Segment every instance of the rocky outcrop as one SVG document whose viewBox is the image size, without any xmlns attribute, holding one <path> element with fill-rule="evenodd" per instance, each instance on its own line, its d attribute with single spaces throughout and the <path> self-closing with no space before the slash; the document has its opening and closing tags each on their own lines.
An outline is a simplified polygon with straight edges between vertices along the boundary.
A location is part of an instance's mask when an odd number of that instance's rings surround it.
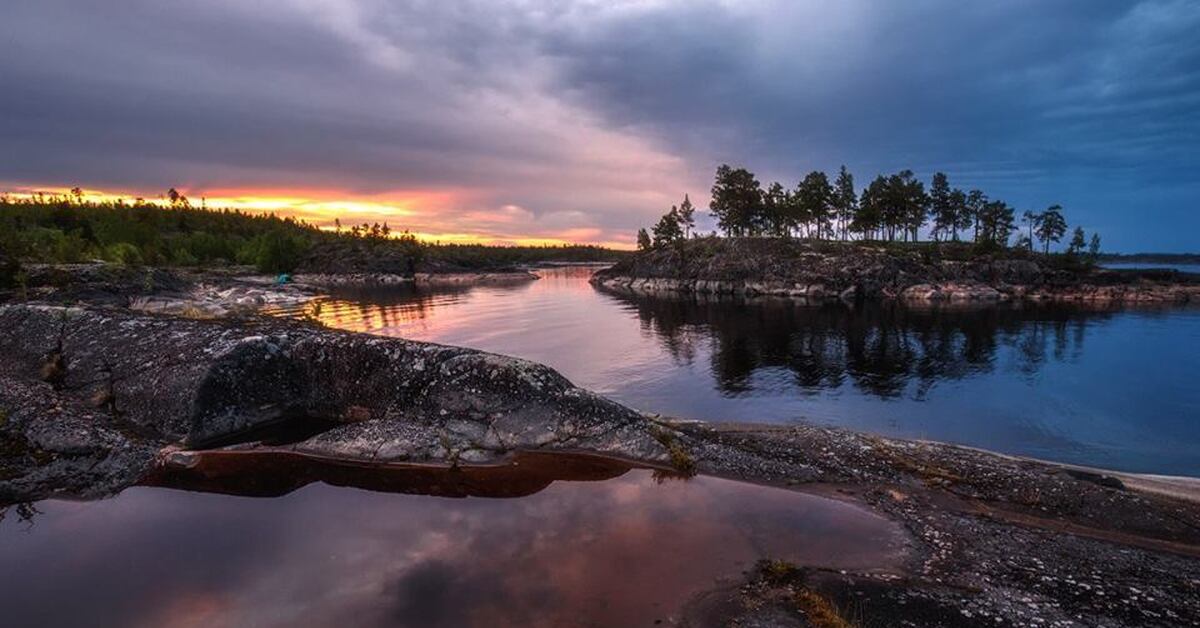
<svg viewBox="0 0 1200 628">
<path fill-rule="evenodd" d="M 550 368 L 522 360 L 460 348 L 334 331 L 278 320 L 233 323 L 141 315 L 122 310 L 12 305 L 0 308 L 0 356 L 0 410 L 6 414 L 1 431 L 14 445 L 2 459 L 0 493 L 37 493 L 57 471 L 48 464 L 81 456 L 87 459 L 127 459 L 128 467 L 96 486 L 118 488 L 145 470 L 146 452 L 172 447 L 200 447 L 256 439 L 263 430 L 316 425 L 321 428 L 285 446 L 312 455 L 377 462 L 486 462 L 517 450 L 586 450 L 634 460 L 665 461 L 670 455 L 658 439 L 659 427 L 636 412 L 578 388 Z M 60 466 L 58 473 L 75 472 L 76 465 Z"/>
<path fill-rule="evenodd" d="M 274 285 L 269 281 L 254 282 L 246 280 L 237 280 L 220 285 L 198 284 L 183 293 L 136 296 L 130 298 L 129 309 L 139 312 L 204 319 L 253 316 L 265 308 L 298 307 L 313 299 L 316 295 L 290 284 Z"/>
<path fill-rule="evenodd" d="M 646 293 L 671 292 L 744 296 L 778 296 L 804 300 L 869 299 L 900 299 L 912 301 L 987 302 L 1014 299 L 1065 300 L 1124 302 L 1184 302 L 1200 300 L 1200 284 L 1192 277 L 1176 273 L 1112 271 L 1082 267 L 1053 267 L 1038 259 L 1013 259 L 971 255 L 959 247 L 946 249 L 965 259 L 943 258 L 938 248 L 892 248 L 855 243 L 813 242 L 774 238 L 702 238 L 642 252 L 607 269 L 597 272 L 592 282 L 605 289 Z"/>
</svg>

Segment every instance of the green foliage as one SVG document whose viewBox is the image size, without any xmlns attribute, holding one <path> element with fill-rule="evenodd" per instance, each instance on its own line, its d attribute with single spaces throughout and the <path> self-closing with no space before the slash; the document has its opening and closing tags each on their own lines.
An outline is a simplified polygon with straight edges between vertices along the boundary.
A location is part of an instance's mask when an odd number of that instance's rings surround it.
<svg viewBox="0 0 1200 628">
<path fill-rule="evenodd" d="M 710 210 L 717 220 L 719 228 L 730 236 L 757 235 L 763 233 L 764 223 L 763 201 L 760 183 L 751 172 L 743 168 L 734 169 L 727 165 L 721 165 L 717 170 L 714 184 L 711 190 Z"/>
<path fill-rule="evenodd" d="M 421 264 L 464 269 L 488 269 L 541 262 L 616 261 L 626 253 L 589 245 L 536 246 L 436 245 L 423 243 L 407 232 L 397 233 L 386 223 L 364 224 L 343 228 L 339 219 L 337 232 L 324 231 L 301 221 L 268 214 L 252 214 L 230 209 L 206 209 L 193 207 L 184 196 L 175 191 L 168 207 L 140 202 L 85 202 L 80 195 L 56 196 L 39 195 L 29 199 L 12 199 L 0 195 L 0 250 L 10 258 L 45 263 L 71 263 L 101 260 L 128 265 L 219 267 L 233 263 L 256 266 L 264 273 L 292 272 L 317 246 L 333 251 L 327 258 L 329 270 L 337 272 L 340 252 L 361 251 L 369 258 L 377 255 L 403 259 L 403 270 L 413 273 Z M 0 268 L 0 282 L 14 280 L 5 276 Z"/>
<path fill-rule="evenodd" d="M 659 221 L 653 228 L 653 246 L 657 247 L 666 245 L 684 239 L 684 234 L 676 206 L 662 216 Z"/>
<path fill-rule="evenodd" d="M 84 202 L 77 196 L 38 196 L 21 200 L 0 197 L 0 247 L 19 258 L 45 263 L 75 263 L 99 259 L 126 265 L 219 265 L 233 262 L 256 263 L 264 236 L 273 233 L 284 235 L 294 241 L 312 241 L 324 236 L 315 227 L 290 219 L 284 219 L 271 215 L 249 214 L 234 210 L 208 210 L 192 207 L 183 196 L 176 193 L 174 202 L 167 208 L 140 202 Z"/>
<path fill-rule="evenodd" d="M 259 271 L 272 274 L 293 272 L 300 263 L 302 255 L 307 247 L 307 242 L 298 237 L 278 231 L 271 231 L 257 237 L 251 244 L 254 251 L 253 256 L 254 264 Z"/>
<path fill-rule="evenodd" d="M 130 266 L 138 266 L 142 264 L 143 260 L 141 250 L 136 246 L 128 242 L 117 242 L 105 248 L 104 253 L 104 259 L 111 262 L 121 265 Z"/>
</svg>

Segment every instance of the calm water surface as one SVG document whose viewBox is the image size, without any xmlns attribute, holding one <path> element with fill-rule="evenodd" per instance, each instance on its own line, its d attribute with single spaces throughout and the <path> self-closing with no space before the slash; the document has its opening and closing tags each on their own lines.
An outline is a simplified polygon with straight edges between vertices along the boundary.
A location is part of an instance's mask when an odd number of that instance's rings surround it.
<svg viewBox="0 0 1200 628">
<path fill-rule="evenodd" d="M 1180 272 L 1189 273 L 1200 274 L 1200 264 L 1170 263 L 1147 263 L 1125 262 L 1117 263 L 1105 263 L 1101 265 L 1105 268 L 1130 270 L 1131 269 L 1157 269 L 1176 270 Z"/>
<path fill-rule="evenodd" d="M 323 303 L 319 318 L 334 327 L 477 348 L 527 358 L 553 366 L 576 383 L 643 410 L 684 417 L 775 422 L 811 421 L 894 435 L 950 441 L 1036 457 L 1125 470 L 1200 476 L 1200 308 L 1085 309 L 1059 306 L 1005 306 L 971 309 L 910 309 L 890 304 L 851 308 L 840 304 L 813 306 L 778 300 L 739 302 L 641 297 L 603 293 L 587 283 L 591 268 L 539 270 L 542 280 L 522 284 L 442 291 L 398 290 L 342 294 Z"/>
<path fill-rule="evenodd" d="M 41 501 L 24 521 L 13 508 L 0 523 L 0 607 L 4 625 L 23 628 L 75 626 L 183 627 L 218 626 L 299 627 L 354 626 L 477 627 L 654 626 L 656 620 L 671 621 L 690 597 L 734 581 L 759 558 L 768 557 L 833 568 L 894 570 L 904 549 L 899 527 L 861 508 L 825 498 L 709 478 L 660 482 L 647 471 L 633 470 L 608 481 L 556 482 L 528 496 L 513 499 L 436 497 L 359 490 L 316 483 L 272 499 L 139 487 L 99 502 Z"/>
</svg>

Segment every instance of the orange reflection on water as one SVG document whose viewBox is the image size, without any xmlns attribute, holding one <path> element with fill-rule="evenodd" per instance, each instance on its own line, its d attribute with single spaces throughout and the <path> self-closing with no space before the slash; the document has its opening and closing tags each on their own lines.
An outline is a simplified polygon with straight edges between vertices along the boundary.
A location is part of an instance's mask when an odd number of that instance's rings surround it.
<svg viewBox="0 0 1200 628">
<path fill-rule="evenodd" d="M 906 539 L 901 527 L 854 505 L 789 491 L 708 478 L 660 483 L 649 471 L 635 470 L 608 481 L 558 482 L 525 497 L 507 499 L 431 497 L 382 493 L 312 484 L 278 498 L 260 499 L 149 488 L 133 488 L 112 499 L 89 503 L 41 502 L 31 528 L 0 522 L 0 565 L 19 567 L 21 577 L 5 581 L 5 619 L 15 625 L 194 625 L 318 627 L 350 622 L 355 626 L 474 627 L 649 626 L 660 620 L 669 626 L 693 596 L 737 582 L 760 557 L 838 569 L 895 571 L 902 563 Z"/>
</svg>

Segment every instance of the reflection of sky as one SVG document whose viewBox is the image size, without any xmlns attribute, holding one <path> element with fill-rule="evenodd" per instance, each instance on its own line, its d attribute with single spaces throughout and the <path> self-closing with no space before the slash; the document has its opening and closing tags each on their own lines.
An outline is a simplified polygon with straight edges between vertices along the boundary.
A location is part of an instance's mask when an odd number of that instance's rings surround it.
<svg viewBox="0 0 1200 628">
<path fill-rule="evenodd" d="M 315 484 L 278 499 L 257 499 L 143 488 L 130 489 L 114 499 L 91 503 L 43 502 L 31 528 L 11 520 L 0 524 L 0 601 L 6 625 L 27 627 L 88 625 L 164 627 L 201 626 L 514 626 L 645 625 L 673 614 L 690 595 L 714 587 L 720 579 L 736 577 L 757 558 L 771 556 L 836 567 L 865 568 L 895 565 L 897 528 L 855 506 L 797 493 L 706 478 L 656 484 L 647 471 L 634 471 L 617 481 L 557 483 L 539 494 L 519 499 L 453 499 L 377 493 Z"/>
<path fill-rule="evenodd" d="M 798 372 L 816 373 L 820 367 L 801 361 L 791 367 L 756 363 L 764 350 L 804 359 L 806 349 L 786 346 L 742 346 L 746 343 L 791 343 L 803 328 L 765 330 L 755 326 L 803 325 L 806 319 L 764 315 L 753 306 L 733 305 L 695 311 L 671 334 L 664 333 L 659 315 L 639 312 L 638 302 L 598 293 L 586 281 L 591 269 L 542 270 L 543 279 L 528 284 L 395 297 L 390 305 L 343 301 L 328 302 L 321 317 L 332 326 L 483 349 L 523 357 L 551 365 L 576 383 L 643 410 L 703 419 L 783 422 L 802 419 L 903 436 L 943 440 L 1045 458 L 1132 470 L 1200 475 L 1200 460 L 1193 453 L 1200 444 L 1200 390 L 1193 385 L 1200 368 L 1200 309 L 1074 315 L 1065 322 L 1016 315 L 1000 323 L 986 317 L 973 318 L 973 345 L 966 342 L 960 328 L 906 333 L 897 348 L 914 351 L 918 362 L 900 360 L 903 378 L 890 377 L 893 363 L 830 371 L 800 385 Z M 813 349 L 837 357 L 847 351 L 835 326 Z M 723 362 L 750 370 L 745 379 L 716 383 L 714 366 Z M 887 397 L 863 387 L 869 381 L 900 386 Z M 922 340 L 948 354 L 925 357 Z M 867 339 L 878 339 L 877 327 Z"/>
</svg>

